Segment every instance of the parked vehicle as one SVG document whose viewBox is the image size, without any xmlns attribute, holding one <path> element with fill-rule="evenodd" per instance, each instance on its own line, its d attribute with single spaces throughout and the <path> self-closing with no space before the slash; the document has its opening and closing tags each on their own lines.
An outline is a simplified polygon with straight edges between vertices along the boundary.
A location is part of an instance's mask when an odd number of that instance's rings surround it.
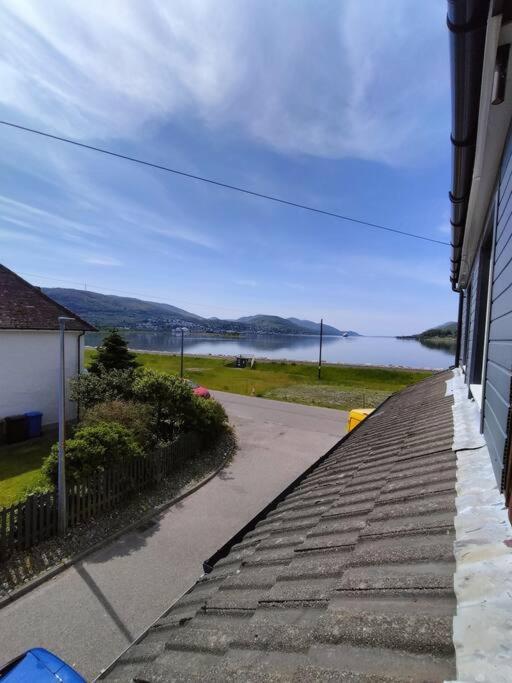
<svg viewBox="0 0 512 683">
<path fill-rule="evenodd" d="M 194 394 L 203 398 L 207 399 L 211 397 L 211 395 L 208 389 L 186 378 L 186 383 L 190 386 Z"/>
<path fill-rule="evenodd" d="M 33 648 L 16 658 L 10 662 L 0 670 L 0 683 L 53 683 L 57 682 L 64 683 L 86 683 L 85 679 L 70 666 L 54 654 L 42 648 Z"/>
</svg>

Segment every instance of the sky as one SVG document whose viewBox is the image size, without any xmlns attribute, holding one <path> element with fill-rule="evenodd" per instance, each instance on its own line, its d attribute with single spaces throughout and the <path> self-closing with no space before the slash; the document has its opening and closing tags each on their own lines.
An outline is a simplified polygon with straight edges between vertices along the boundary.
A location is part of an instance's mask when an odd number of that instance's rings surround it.
<svg viewBox="0 0 512 683">
<path fill-rule="evenodd" d="M 116 0 L 87 2 L 6 0 L 0 6 L 0 119 L 293 201 L 449 242 L 450 124 L 449 59 L 444 0 L 421 3 L 410 0 L 200 0 Z M 365 334 L 409 334 L 456 318 L 456 301 L 449 284 L 449 246 L 408 238 L 265 201 L 0 126 L 0 261 L 37 285 L 80 288 L 171 303 L 201 315 L 228 318 L 263 313 L 319 320 Z"/>
</svg>

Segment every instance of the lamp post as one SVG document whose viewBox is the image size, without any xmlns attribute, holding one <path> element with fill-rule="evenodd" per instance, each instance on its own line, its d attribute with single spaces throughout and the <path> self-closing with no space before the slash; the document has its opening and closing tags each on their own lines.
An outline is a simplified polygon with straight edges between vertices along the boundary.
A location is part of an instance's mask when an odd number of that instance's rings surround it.
<svg viewBox="0 0 512 683">
<path fill-rule="evenodd" d="M 323 319 L 321 319 L 320 324 L 319 350 L 318 374 L 318 380 L 322 379 L 321 378 L 322 355 L 323 330 Z"/>
<path fill-rule="evenodd" d="M 186 328 L 182 327 L 180 328 L 181 332 L 181 349 L 180 370 L 180 377 L 183 378 L 184 374 L 184 332 Z"/>
<path fill-rule="evenodd" d="M 60 351 L 59 385 L 58 396 L 58 418 L 59 422 L 58 427 L 58 528 L 59 534 L 65 534 L 67 527 L 67 500 L 65 470 L 65 326 L 67 321 L 75 320 L 74 318 L 62 316 L 58 318 L 59 323 Z"/>
</svg>

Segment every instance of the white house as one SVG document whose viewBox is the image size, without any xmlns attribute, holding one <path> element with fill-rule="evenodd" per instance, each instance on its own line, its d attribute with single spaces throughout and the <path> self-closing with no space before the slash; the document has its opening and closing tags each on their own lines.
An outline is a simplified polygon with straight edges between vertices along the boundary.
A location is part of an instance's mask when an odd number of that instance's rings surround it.
<svg viewBox="0 0 512 683">
<path fill-rule="evenodd" d="M 66 376 L 67 380 L 80 372 L 83 367 L 84 335 L 86 331 L 95 331 L 94 327 L 4 266 L 0 264 L 0 420 L 8 416 L 36 410 L 43 412 L 42 425 L 54 425 L 58 419 L 59 335 L 59 316 L 66 316 L 74 319 L 66 324 L 65 340 Z M 68 401 L 66 418 L 72 419 L 77 417 L 77 407 L 75 403 Z"/>
</svg>

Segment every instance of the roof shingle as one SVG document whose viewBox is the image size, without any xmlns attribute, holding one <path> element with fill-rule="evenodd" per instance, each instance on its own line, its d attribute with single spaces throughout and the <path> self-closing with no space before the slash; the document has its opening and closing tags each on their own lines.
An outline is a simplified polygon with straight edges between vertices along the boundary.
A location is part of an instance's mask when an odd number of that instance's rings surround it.
<svg viewBox="0 0 512 683">
<path fill-rule="evenodd" d="M 58 317 L 63 316 L 74 318 L 66 323 L 66 329 L 80 331 L 95 331 L 96 328 L 65 307 L 59 304 L 45 294 L 38 288 L 32 285 L 4 266 L 0 264 L 0 329 L 9 330 L 59 330 Z"/>
<path fill-rule="evenodd" d="M 455 671 L 451 623 L 455 611 L 453 541 L 454 537 L 455 459 L 451 449 L 452 436 L 451 397 L 444 397 L 447 374 L 443 372 L 392 397 L 345 440 L 235 546 L 138 643 L 130 648 L 104 677 L 108 680 L 131 681 L 321 681 L 368 682 L 433 681 L 453 678 Z"/>
</svg>

